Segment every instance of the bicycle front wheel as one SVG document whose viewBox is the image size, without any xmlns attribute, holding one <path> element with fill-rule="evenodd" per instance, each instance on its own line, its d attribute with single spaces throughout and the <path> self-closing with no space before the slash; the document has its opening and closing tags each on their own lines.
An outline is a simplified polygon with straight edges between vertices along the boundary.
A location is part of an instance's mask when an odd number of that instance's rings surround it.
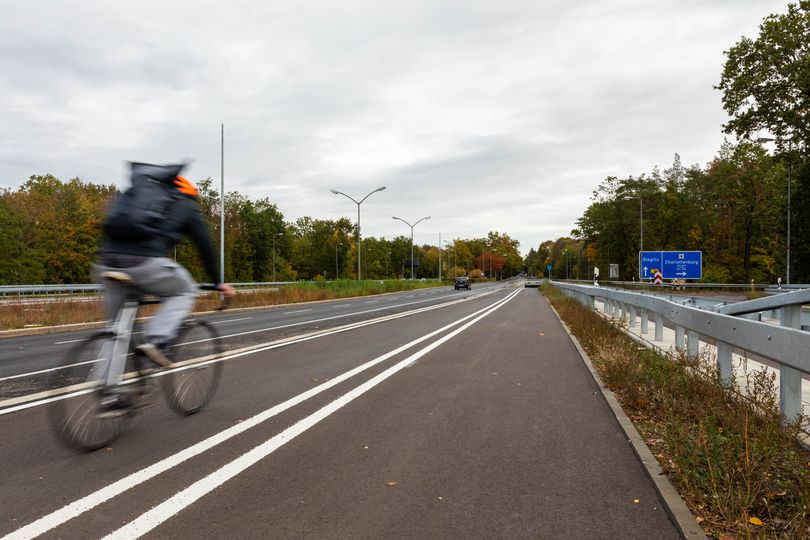
<svg viewBox="0 0 810 540">
<path fill-rule="evenodd" d="M 49 389 L 59 395 L 48 406 L 48 415 L 52 430 L 60 441 L 71 448 L 83 451 L 91 451 L 105 446 L 122 434 L 128 428 L 132 410 L 123 410 L 115 415 L 106 414 L 101 405 L 101 399 L 103 395 L 113 336 L 110 332 L 100 332 L 83 341 L 70 350 L 49 380 Z M 137 379 L 130 383 L 133 387 L 129 390 L 134 390 L 143 382 Z"/>
<path fill-rule="evenodd" d="M 170 406 L 176 411 L 185 415 L 195 414 L 207 405 L 213 397 L 221 377 L 222 367 L 221 357 L 223 352 L 222 344 L 218 334 L 211 325 L 203 321 L 189 321 L 182 327 L 175 344 L 169 353 L 176 367 L 167 370 L 161 379 L 163 388 Z"/>
</svg>

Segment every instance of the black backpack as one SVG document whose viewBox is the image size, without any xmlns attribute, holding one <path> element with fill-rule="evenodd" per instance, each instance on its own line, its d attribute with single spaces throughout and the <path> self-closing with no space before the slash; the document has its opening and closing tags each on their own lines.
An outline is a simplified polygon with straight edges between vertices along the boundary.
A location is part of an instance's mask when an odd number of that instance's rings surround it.
<svg viewBox="0 0 810 540">
<path fill-rule="evenodd" d="M 186 164 L 164 165 L 154 165 L 139 163 L 132 163 L 132 172 L 131 176 L 132 186 L 116 198 L 110 208 L 103 223 L 103 231 L 108 237 L 126 240 L 143 240 L 163 235 L 168 216 L 176 202 L 181 196 L 174 184 L 174 179 Z"/>
</svg>

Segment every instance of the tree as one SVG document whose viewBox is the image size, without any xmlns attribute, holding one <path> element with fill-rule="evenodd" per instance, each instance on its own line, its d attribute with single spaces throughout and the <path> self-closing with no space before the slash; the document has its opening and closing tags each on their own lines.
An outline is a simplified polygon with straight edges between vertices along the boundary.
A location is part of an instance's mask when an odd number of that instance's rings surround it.
<svg viewBox="0 0 810 540">
<path fill-rule="evenodd" d="M 807 149 L 810 144 L 810 0 L 802 0 L 797 4 L 790 3 L 786 14 L 767 16 L 760 26 L 760 33 L 756 40 L 744 37 L 726 52 L 727 58 L 720 81 L 716 88 L 723 92 L 723 107 L 732 118 L 724 126 L 726 133 L 734 133 L 740 138 L 748 138 L 757 130 L 765 130 L 777 137 L 779 146 L 783 149 L 790 143 L 796 148 Z"/>
</svg>

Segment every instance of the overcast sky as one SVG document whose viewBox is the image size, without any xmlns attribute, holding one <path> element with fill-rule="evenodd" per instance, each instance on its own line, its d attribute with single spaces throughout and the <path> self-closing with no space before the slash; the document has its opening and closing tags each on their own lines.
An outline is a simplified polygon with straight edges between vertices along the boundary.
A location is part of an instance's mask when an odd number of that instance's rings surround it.
<svg viewBox="0 0 810 540">
<path fill-rule="evenodd" d="M 289 222 L 301 217 L 356 220 L 357 205 L 329 189 L 339 190 L 357 199 L 383 184 L 387 189 L 368 198 L 361 206 L 362 235 L 391 238 L 411 232 L 394 214 L 412 223 L 431 215 L 414 229 L 414 242 L 436 244 L 442 239 L 483 237 L 493 229 L 518 239 L 523 254 L 543 241 L 569 235 L 600 182 L 608 175 L 627 177 L 670 166 L 677 152 L 685 165 L 708 163 L 720 148 L 725 115 L 717 85 L 727 50 L 744 35 L 754 38 L 765 15 L 786 12 L 787 1 L 756 0 L 456 1 L 443 0 L 295 2 L 232 0 L 220 2 L 143 1 L 133 2 L 0 0 L 0 187 L 16 189 L 32 174 L 52 174 L 65 181 L 76 176 L 93 183 L 127 185 L 125 161 L 172 162 L 187 157 L 195 160 L 186 175 L 195 180 L 208 177 L 220 184 L 220 125 L 225 125 L 225 187 L 254 199 L 269 197 Z"/>
</svg>

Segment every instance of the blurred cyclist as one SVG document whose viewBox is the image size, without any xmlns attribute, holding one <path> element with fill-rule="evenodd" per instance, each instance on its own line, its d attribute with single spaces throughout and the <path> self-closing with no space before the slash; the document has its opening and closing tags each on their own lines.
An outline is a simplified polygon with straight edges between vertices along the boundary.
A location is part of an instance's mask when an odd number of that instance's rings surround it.
<svg viewBox="0 0 810 540">
<path fill-rule="evenodd" d="M 129 274 L 135 288 L 142 293 L 156 296 L 162 299 L 159 309 L 146 325 L 146 339 L 140 350 L 156 363 L 167 365 L 166 352 L 175 338 L 183 320 L 193 308 L 198 290 L 197 285 L 188 271 L 167 255 L 185 235 L 192 238 L 198 249 L 208 276 L 224 295 L 233 296 L 236 292 L 231 285 L 220 282 L 214 247 L 197 199 L 198 191 L 194 184 L 179 175 L 186 164 L 158 165 L 131 163 L 132 187 L 118 197 L 111 207 L 104 221 L 100 263 L 93 269 L 97 280 L 102 272 L 114 270 Z M 101 280 L 104 292 L 105 313 L 110 320 L 115 318 L 125 299 L 128 285 L 111 280 Z M 113 367 L 123 373 L 124 365 Z"/>
</svg>

